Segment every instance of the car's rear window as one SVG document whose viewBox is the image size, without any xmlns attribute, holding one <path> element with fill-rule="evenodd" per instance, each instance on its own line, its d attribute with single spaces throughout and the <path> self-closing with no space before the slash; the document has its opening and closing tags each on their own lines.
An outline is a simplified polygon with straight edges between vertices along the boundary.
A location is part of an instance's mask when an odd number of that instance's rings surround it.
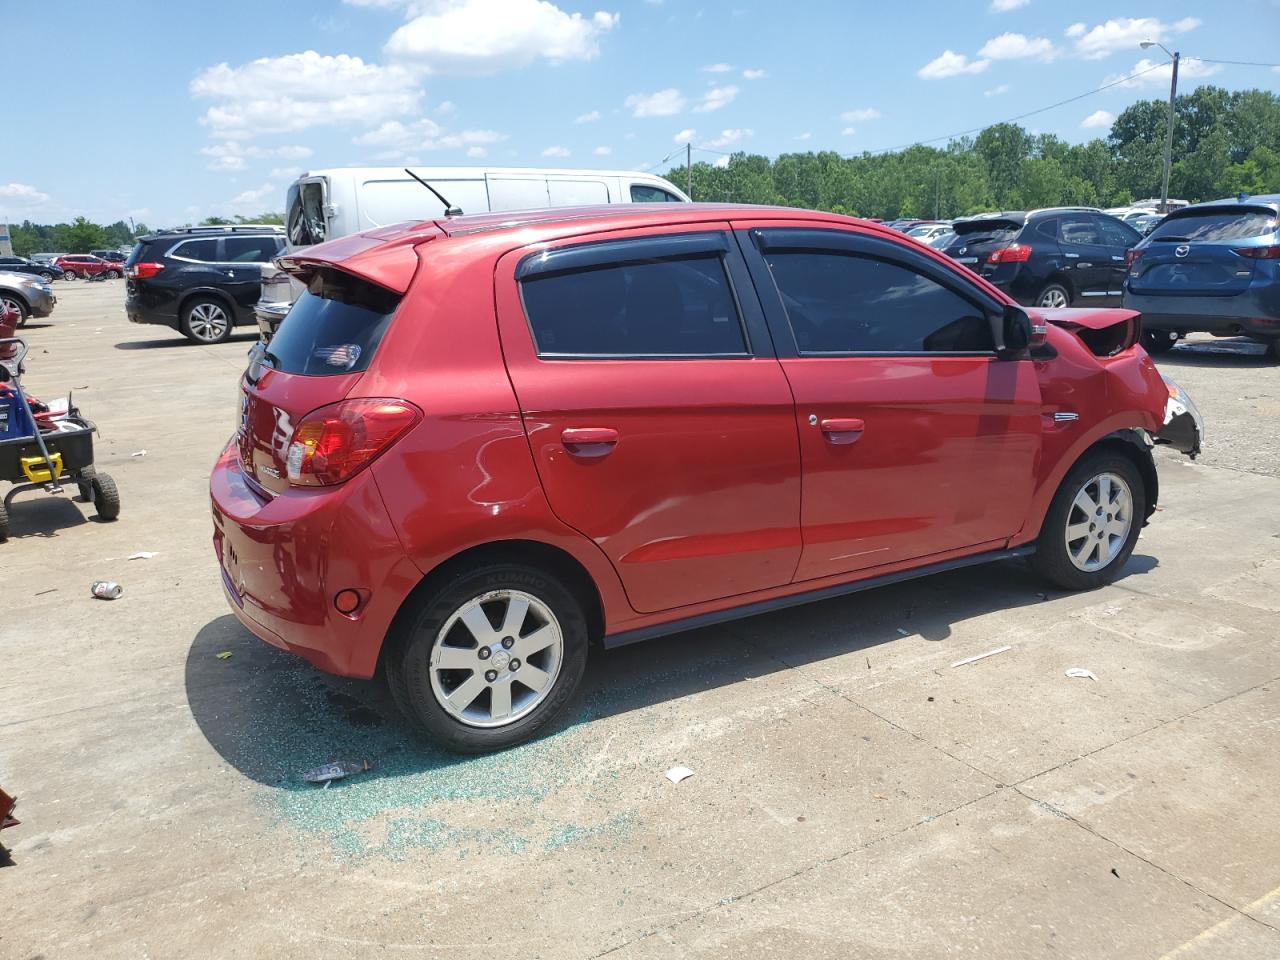
<svg viewBox="0 0 1280 960">
<path fill-rule="evenodd" d="M 1013 220 L 992 218 L 967 221 L 959 221 L 953 224 L 953 229 L 958 237 L 962 237 L 971 242 L 983 238 L 988 238 L 996 240 L 1012 240 L 1019 234 L 1024 224 Z"/>
<path fill-rule="evenodd" d="M 397 294 L 335 269 L 321 269 L 309 279 L 306 290 L 294 304 L 267 347 L 266 356 L 273 368 L 283 372 L 309 376 L 334 375 L 361 371 L 367 368 L 401 299 Z"/>
<path fill-rule="evenodd" d="M 1277 230 L 1277 219 L 1274 214 L 1253 210 L 1244 211 L 1206 210 L 1206 211 L 1170 216 L 1155 228 L 1150 235 L 1152 240 L 1189 241 L 1229 241 L 1253 238 L 1267 235 Z"/>
</svg>

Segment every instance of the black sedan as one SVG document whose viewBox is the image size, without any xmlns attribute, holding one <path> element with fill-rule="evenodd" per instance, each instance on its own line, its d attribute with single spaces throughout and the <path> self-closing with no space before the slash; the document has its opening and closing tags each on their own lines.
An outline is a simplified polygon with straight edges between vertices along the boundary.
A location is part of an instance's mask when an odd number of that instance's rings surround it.
<svg viewBox="0 0 1280 960">
<path fill-rule="evenodd" d="M 0 272 L 5 272 L 37 275 L 47 281 L 63 278 L 64 272 L 61 268 L 51 263 L 43 263 L 16 256 L 0 256 Z"/>
</svg>

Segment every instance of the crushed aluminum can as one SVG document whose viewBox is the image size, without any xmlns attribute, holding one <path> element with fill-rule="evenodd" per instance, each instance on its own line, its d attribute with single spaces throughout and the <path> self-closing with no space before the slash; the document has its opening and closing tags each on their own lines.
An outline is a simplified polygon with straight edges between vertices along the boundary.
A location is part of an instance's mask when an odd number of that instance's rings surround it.
<svg viewBox="0 0 1280 960">
<path fill-rule="evenodd" d="M 327 785 L 331 781 L 366 772 L 371 769 L 368 759 L 360 761 L 344 760 L 332 762 L 310 770 L 303 774 L 303 779 L 308 782 L 315 783 L 323 783 Z"/>
<path fill-rule="evenodd" d="M 94 597 L 101 599 L 112 600 L 117 599 L 123 594 L 123 589 L 121 585 L 112 581 L 95 581 L 91 587 L 91 592 Z"/>
</svg>

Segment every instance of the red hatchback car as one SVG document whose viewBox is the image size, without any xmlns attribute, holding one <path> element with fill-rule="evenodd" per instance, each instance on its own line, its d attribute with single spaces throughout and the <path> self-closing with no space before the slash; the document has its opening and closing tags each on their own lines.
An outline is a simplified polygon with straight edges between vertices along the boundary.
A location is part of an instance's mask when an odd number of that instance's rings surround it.
<svg viewBox="0 0 1280 960">
<path fill-rule="evenodd" d="M 1198 413 L 1140 349 L 1138 315 L 1118 309 L 1025 311 L 974 274 L 888 228 L 831 214 L 766 207 L 667 204 L 486 215 L 400 225 L 337 240 L 278 261 L 307 286 L 268 347 L 255 346 L 242 385 L 239 428 L 211 474 L 215 545 L 231 606 L 250 631 L 332 673 L 368 679 L 381 667 L 404 714 L 446 746 L 467 752 L 504 747 L 532 736 L 563 708 L 580 680 L 591 644 L 617 645 L 970 564 L 1022 556 L 1060 587 L 1090 589 L 1117 577 L 1158 497 L 1151 443 L 1162 433 L 1189 454 L 1199 450 Z"/>
</svg>

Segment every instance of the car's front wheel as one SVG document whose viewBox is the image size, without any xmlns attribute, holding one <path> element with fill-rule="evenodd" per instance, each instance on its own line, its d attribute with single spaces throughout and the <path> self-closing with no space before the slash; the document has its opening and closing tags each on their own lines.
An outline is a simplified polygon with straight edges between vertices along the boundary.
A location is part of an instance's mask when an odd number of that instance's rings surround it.
<svg viewBox="0 0 1280 960">
<path fill-rule="evenodd" d="M 589 629 L 581 602 L 565 584 L 545 570 L 519 563 L 496 562 L 455 575 L 428 596 L 419 598 L 401 619 L 398 636 L 390 637 L 386 661 L 388 683 L 398 707 L 417 728 L 450 750 L 472 753 L 506 748 L 532 738 L 564 708 L 580 682 L 586 662 Z"/>
<path fill-rule="evenodd" d="M 1069 590 L 1093 589 L 1113 582 L 1132 553 L 1146 515 L 1146 492 L 1142 478 L 1132 461 L 1122 455 L 1098 450 L 1082 458 L 1063 480 L 1046 515 L 1032 562 L 1038 572 L 1056 585 Z"/>
<path fill-rule="evenodd" d="M 230 336 L 233 324 L 227 308 L 221 301 L 206 297 L 197 297 L 186 304 L 181 311 L 180 330 L 188 339 L 201 344 L 215 344 L 225 342 Z"/>
<path fill-rule="evenodd" d="M 42 272 L 38 275 L 47 283 L 51 283 L 55 278 L 54 274 L 46 271 L 47 272 Z"/>
<path fill-rule="evenodd" d="M 1071 299 L 1070 291 L 1061 283 L 1050 283 L 1040 291 L 1036 298 L 1036 306 L 1044 308 L 1060 308 L 1069 306 Z"/>
<path fill-rule="evenodd" d="M 120 279 L 122 275 L 120 271 L 115 269 L 108 270 L 108 279 Z"/>
<path fill-rule="evenodd" d="M 25 326 L 30 313 L 26 303 L 14 296 L 5 295 L 0 297 L 0 304 L 3 308 L 3 312 L 14 311 L 19 315 L 15 325 L 20 328 Z"/>
</svg>

